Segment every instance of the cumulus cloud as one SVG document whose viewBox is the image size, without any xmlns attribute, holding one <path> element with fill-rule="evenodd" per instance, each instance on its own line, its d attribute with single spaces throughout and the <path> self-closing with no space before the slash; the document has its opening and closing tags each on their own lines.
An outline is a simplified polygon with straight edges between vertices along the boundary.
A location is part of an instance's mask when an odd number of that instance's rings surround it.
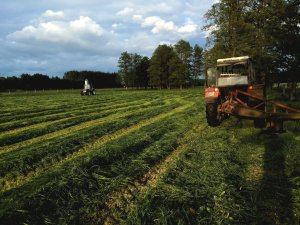
<svg viewBox="0 0 300 225">
<path fill-rule="evenodd" d="M 75 43 L 81 45 L 87 45 L 91 38 L 97 38 L 102 36 L 104 32 L 101 26 L 94 21 L 90 18 L 85 16 L 80 16 L 79 19 L 67 22 L 63 21 L 58 21 L 42 22 L 36 26 L 30 25 L 25 27 L 21 30 L 13 33 L 7 36 L 8 40 L 23 42 L 31 41 L 46 42 L 69 43 Z"/>
<path fill-rule="evenodd" d="M 153 34 L 157 34 L 161 32 L 173 32 L 175 33 L 187 35 L 192 34 L 196 32 L 198 28 L 198 25 L 189 20 L 189 23 L 182 26 L 180 26 L 176 25 L 173 21 L 167 21 L 157 16 L 153 16 L 147 17 L 143 19 L 141 15 L 134 15 L 133 20 L 140 23 L 142 27 L 152 27 L 151 31 Z"/>
<path fill-rule="evenodd" d="M 190 23 L 192 24 L 188 24 L 178 28 L 178 32 L 181 33 L 191 33 L 195 32 L 198 28 L 198 25 L 196 24 Z"/>
<path fill-rule="evenodd" d="M 151 31 L 155 34 L 160 32 L 163 31 L 172 31 L 176 29 L 176 27 L 173 21 L 166 21 L 157 16 L 152 16 L 144 19 L 142 23 L 141 22 L 142 27 L 153 27 Z"/>
<path fill-rule="evenodd" d="M 134 9 L 132 8 L 127 7 L 117 12 L 117 15 L 120 16 L 127 16 L 131 14 L 133 11 L 134 13 Z"/>
<path fill-rule="evenodd" d="M 132 17 L 133 21 L 137 22 L 141 22 L 143 19 L 142 15 L 133 15 Z"/>
<path fill-rule="evenodd" d="M 64 16 L 64 12 L 62 11 L 55 11 L 57 12 L 50 10 L 48 10 L 44 12 L 42 16 L 44 17 L 59 18 L 63 18 Z"/>
</svg>

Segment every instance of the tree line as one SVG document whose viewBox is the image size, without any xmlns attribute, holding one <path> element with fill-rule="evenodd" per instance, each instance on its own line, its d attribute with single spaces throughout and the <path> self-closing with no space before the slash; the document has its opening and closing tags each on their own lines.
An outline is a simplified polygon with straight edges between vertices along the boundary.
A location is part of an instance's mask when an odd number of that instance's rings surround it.
<svg viewBox="0 0 300 225">
<path fill-rule="evenodd" d="M 300 8 L 299 0 L 274 0 L 270 1 L 254 0 L 222 0 L 214 4 L 206 14 L 207 24 L 203 29 L 211 32 L 208 41 L 208 50 L 204 52 L 205 66 L 209 67 L 215 64 L 217 58 L 222 58 L 246 55 L 250 56 L 256 60 L 257 70 L 261 80 L 266 80 L 269 84 L 282 81 L 290 83 L 291 89 L 290 98 L 294 100 L 295 96 L 297 82 L 300 82 Z"/>
<path fill-rule="evenodd" d="M 19 77 L 14 76 L 12 77 L 0 77 L 0 90 L 38 90 L 61 89 L 78 89 L 83 88 L 84 80 L 87 79 L 93 84 L 94 88 L 115 88 L 121 86 L 120 82 L 118 78 L 118 74 L 114 73 L 109 73 L 94 71 L 69 71 L 64 74 L 63 79 L 56 76 L 51 78 L 47 75 L 37 73 L 32 75 L 28 74 L 23 74 Z"/>
<path fill-rule="evenodd" d="M 141 87 L 146 88 L 148 87 L 161 88 L 186 87 L 195 86 L 199 82 L 199 78 L 203 72 L 203 50 L 197 43 L 193 48 L 188 41 L 180 40 L 174 46 L 163 44 L 158 46 L 154 51 L 151 58 L 134 53 L 123 52 L 118 60 L 119 74 L 122 85 L 126 87 Z"/>
</svg>

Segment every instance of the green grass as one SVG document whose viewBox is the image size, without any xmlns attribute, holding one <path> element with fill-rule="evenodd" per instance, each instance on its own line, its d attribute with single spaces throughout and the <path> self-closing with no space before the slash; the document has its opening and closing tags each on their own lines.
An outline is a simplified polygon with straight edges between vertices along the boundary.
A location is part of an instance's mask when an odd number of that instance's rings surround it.
<svg viewBox="0 0 300 225">
<path fill-rule="evenodd" d="M 224 121 L 219 127 L 213 128 L 207 126 L 205 116 L 205 107 L 202 88 L 189 90 L 147 91 L 104 90 L 98 91 L 96 96 L 80 96 L 78 91 L 19 92 L 8 94 L 0 94 L 0 218 L 0 224 L 246 224 L 297 224 L 300 219 L 300 122 L 285 122 L 285 134 L 272 136 L 252 127 L 252 121 L 239 121 L 234 118 Z M 297 102 L 292 104 L 297 107 Z"/>
</svg>

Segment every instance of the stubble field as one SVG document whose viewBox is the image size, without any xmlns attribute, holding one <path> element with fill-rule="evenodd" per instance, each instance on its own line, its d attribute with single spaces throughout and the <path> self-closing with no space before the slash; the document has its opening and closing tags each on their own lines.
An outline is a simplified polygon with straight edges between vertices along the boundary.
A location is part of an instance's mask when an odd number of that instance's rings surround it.
<svg viewBox="0 0 300 225">
<path fill-rule="evenodd" d="M 17 92 L 0 94 L 0 224 L 299 224 L 300 218 L 300 122 L 285 123 L 286 133 L 278 135 L 267 135 L 262 130 L 253 128 L 252 121 L 240 121 L 232 117 L 216 128 L 208 127 L 206 121 L 203 89 L 190 89 L 188 90 L 155 91 L 127 90 L 99 90 L 95 96 L 80 96 L 79 91 Z"/>
</svg>

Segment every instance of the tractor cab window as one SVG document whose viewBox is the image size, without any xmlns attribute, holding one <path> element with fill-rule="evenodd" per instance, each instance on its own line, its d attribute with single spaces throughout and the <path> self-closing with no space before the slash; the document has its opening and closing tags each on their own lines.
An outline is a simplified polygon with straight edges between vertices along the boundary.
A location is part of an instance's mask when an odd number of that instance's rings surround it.
<svg viewBox="0 0 300 225">
<path fill-rule="evenodd" d="M 207 71 L 206 81 L 206 85 L 209 87 L 216 86 L 216 83 L 218 74 L 218 70 L 215 68 L 208 68 Z"/>
<path fill-rule="evenodd" d="M 243 76 L 246 76 L 248 73 L 248 69 L 247 65 L 243 64 L 236 64 L 232 66 L 233 73 L 235 74 L 239 74 Z"/>
<path fill-rule="evenodd" d="M 241 75 L 243 76 L 248 74 L 248 68 L 246 64 L 228 64 L 226 65 L 218 66 L 218 71 L 220 71 L 221 75 Z"/>
</svg>

